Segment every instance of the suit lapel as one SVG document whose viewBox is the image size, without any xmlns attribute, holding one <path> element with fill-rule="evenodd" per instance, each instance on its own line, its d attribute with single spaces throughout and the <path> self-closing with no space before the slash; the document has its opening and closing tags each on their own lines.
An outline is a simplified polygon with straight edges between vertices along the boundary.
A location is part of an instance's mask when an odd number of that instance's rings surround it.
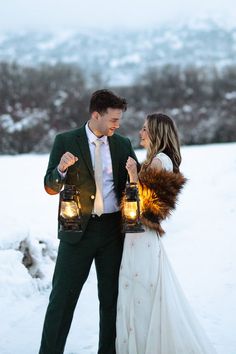
<svg viewBox="0 0 236 354">
<path fill-rule="evenodd" d="M 119 164 L 118 153 L 116 141 L 115 136 L 110 136 L 112 137 L 108 137 L 108 140 L 110 149 L 112 164 L 113 174 L 114 184 L 117 188 L 118 182 L 118 172 Z"/>
<path fill-rule="evenodd" d="M 94 173 L 92 165 L 91 156 L 89 147 L 88 140 L 85 129 L 85 125 L 79 129 L 78 132 L 78 140 L 77 138 L 78 147 L 80 151 L 80 155 L 83 159 L 89 170 L 92 177 L 94 178 Z"/>
</svg>

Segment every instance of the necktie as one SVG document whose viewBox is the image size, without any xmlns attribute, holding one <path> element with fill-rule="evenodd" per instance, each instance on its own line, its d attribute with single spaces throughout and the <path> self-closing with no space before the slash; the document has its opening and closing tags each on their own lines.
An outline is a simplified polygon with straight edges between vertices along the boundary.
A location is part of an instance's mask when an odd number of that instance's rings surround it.
<svg viewBox="0 0 236 354">
<path fill-rule="evenodd" d="M 99 216 L 104 212 L 103 197 L 103 168 L 102 163 L 101 148 L 101 144 L 103 144 L 103 141 L 97 139 L 94 143 L 95 145 L 94 166 L 94 171 L 96 187 L 96 193 L 94 205 L 94 213 L 98 215 Z"/>
</svg>

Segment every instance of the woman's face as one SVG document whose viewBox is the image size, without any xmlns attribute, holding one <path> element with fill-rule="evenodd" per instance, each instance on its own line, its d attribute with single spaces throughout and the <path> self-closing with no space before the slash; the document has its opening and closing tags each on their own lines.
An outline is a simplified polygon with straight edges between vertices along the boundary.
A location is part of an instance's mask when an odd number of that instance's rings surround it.
<svg viewBox="0 0 236 354">
<path fill-rule="evenodd" d="M 140 137 L 140 145 L 142 146 L 146 149 L 147 149 L 150 143 L 150 139 L 148 133 L 148 129 L 147 122 L 146 119 L 142 128 L 139 133 Z"/>
</svg>

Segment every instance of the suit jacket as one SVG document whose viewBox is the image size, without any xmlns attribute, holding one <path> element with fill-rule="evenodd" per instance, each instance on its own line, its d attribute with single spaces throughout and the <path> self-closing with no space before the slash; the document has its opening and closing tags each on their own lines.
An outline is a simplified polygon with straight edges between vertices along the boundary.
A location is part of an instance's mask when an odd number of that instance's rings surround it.
<svg viewBox="0 0 236 354">
<path fill-rule="evenodd" d="M 64 184 L 72 184 L 76 185 L 80 192 L 80 197 L 82 216 L 82 232 L 76 232 L 72 231 L 68 232 L 58 230 L 58 238 L 71 243 L 77 243 L 81 238 L 85 230 L 92 211 L 96 192 L 96 188 L 89 146 L 84 124 L 81 128 L 63 133 L 57 135 L 54 142 L 50 156 L 47 171 L 44 180 L 45 191 L 50 194 L 56 194 L 60 192 Z M 126 162 L 129 156 L 133 157 L 137 162 L 137 160 L 129 139 L 115 133 L 114 135 L 108 138 L 111 156 L 115 191 L 119 202 L 121 201 L 123 191 L 124 191 L 127 178 L 127 171 L 125 167 Z M 57 167 L 63 154 L 68 151 L 79 158 L 78 160 L 74 165 L 69 167 L 65 178 L 63 180 L 58 171 Z"/>
</svg>

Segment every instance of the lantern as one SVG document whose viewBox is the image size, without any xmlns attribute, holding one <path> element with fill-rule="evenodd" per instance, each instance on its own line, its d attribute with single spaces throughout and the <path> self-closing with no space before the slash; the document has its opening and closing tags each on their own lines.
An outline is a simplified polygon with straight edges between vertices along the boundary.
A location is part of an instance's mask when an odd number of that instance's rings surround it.
<svg viewBox="0 0 236 354">
<path fill-rule="evenodd" d="M 65 184 L 64 188 L 60 193 L 60 197 L 58 217 L 59 225 L 59 231 L 76 231 L 80 232 L 82 231 L 81 226 L 81 210 L 79 196 L 79 191 L 77 190 L 75 185 L 69 185 Z"/>
<path fill-rule="evenodd" d="M 126 186 L 125 193 L 125 197 L 123 207 L 123 222 L 124 226 L 123 231 L 126 233 L 136 233 L 143 232 L 145 231 L 140 220 L 140 204 L 138 188 L 137 183 L 127 183 Z"/>
</svg>

